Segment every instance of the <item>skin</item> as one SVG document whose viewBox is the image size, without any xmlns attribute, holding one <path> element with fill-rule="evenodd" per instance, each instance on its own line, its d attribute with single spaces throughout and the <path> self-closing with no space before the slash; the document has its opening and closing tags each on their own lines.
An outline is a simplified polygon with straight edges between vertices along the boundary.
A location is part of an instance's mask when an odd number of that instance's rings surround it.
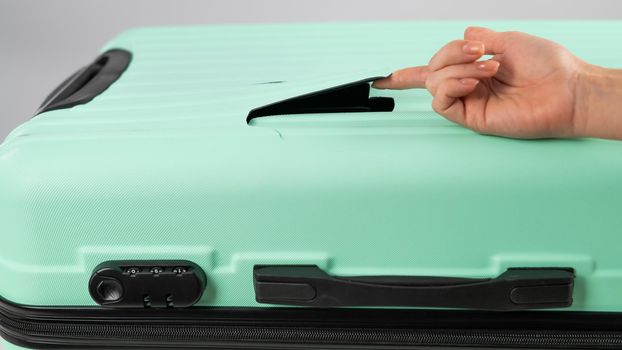
<svg viewBox="0 0 622 350">
<path fill-rule="evenodd" d="M 432 107 L 438 113 L 450 120 L 482 134 L 490 134 L 514 138 L 551 138 L 596 137 L 622 140 L 622 70 L 611 69 L 595 66 L 581 60 L 559 44 L 521 32 L 497 32 L 487 28 L 469 27 L 464 34 L 464 40 L 452 41 L 439 50 L 426 65 L 398 70 L 388 77 L 374 82 L 372 87 L 380 89 L 395 89 L 426 88 L 434 97 Z M 484 54 L 493 56 L 488 60 L 480 60 Z"/>
</svg>

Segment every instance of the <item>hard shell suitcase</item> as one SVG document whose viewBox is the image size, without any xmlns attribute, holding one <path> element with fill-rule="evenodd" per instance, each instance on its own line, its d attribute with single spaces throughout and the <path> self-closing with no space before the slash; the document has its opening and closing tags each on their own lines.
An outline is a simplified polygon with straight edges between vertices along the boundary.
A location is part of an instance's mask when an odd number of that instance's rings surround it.
<svg viewBox="0 0 622 350">
<path fill-rule="evenodd" d="M 0 146 L 0 222 L 2 230 L 0 257 L 0 330 L 9 348 L 168 348 L 299 349 L 471 347 L 544 348 L 617 348 L 622 346 L 622 265 L 621 252 L 622 142 L 592 139 L 523 141 L 479 135 L 433 114 L 426 91 L 375 91 L 368 82 L 399 67 L 422 64 L 443 44 L 460 36 L 468 23 L 454 22 L 234 25 L 130 30 L 108 44 L 96 60 L 67 79 L 45 100 L 34 118 L 16 129 Z M 591 63 L 615 67 L 622 63 L 622 22 L 494 22 L 481 24 L 500 30 L 518 29 L 555 40 Z"/>
</svg>

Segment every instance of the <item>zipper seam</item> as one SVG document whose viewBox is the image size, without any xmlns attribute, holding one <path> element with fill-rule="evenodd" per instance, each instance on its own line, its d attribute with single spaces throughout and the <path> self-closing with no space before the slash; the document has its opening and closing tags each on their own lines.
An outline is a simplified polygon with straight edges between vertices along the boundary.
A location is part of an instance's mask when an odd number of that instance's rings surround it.
<svg viewBox="0 0 622 350">
<path fill-rule="evenodd" d="M 622 344 L 622 332 L 609 331 L 599 332 L 526 330 L 444 329 L 409 329 L 304 327 L 220 326 L 156 325 L 141 323 L 129 323 L 112 325 L 104 324 L 57 323 L 22 321 L 3 319 L 2 326 L 16 333 L 31 337 L 52 337 L 58 340 L 69 339 L 76 344 L 89 345 L 89 341 L 106 339 L 112 343 L 117 342 L 131 344 L 133 340 L 145 340 L 180 344 L 193 341 L 225 341 L 266 343 L 264 342 L 351 345 L 394 345 L 489 346 L 584 347 L 619 348 Z"/>
</svg>

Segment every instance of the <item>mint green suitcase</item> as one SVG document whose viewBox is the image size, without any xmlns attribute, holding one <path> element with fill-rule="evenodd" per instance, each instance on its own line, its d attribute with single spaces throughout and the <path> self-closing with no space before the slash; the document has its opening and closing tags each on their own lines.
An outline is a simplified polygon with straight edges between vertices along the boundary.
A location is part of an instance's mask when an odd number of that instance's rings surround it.
<svg viewBox="0 0 622 350">
<path fill-rule="evenodd" d="M 244 25 L 137 29 L 126 32 L 108 44 L 95 62 L 75 73 L 48 97 L 33 119 L 15 129 L 0 147 L 0 331 L 11 348 L 110 348 L 327 349 L 460 347 L 615 348 L 622 346 L 622 142 L 592 139 L 523 141 L 480 135 L 456 125 L 431 112 L 431 97 L 424 91 L 375 91 L 368 82 L 397 68 L 422 64 L 444 43 L 461 36 L 467 22 L 383 23 Z M 622 66 L 622 22 L 478 22 L 498 30 L 522 30 L 558 41 L 587 61 L 610 67 Z"/>
</svg>

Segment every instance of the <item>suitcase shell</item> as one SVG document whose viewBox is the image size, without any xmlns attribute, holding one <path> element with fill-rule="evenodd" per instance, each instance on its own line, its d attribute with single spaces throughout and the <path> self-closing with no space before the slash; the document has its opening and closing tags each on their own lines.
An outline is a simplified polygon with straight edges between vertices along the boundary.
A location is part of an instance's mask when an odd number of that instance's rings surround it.
<svg viewBox="0 0 622 350">
<path fill-rule="evenodd" d="M 450 276 L 456 278 L 494 278 L 510 268 L 571 268 L 576 276 L 569 313 L 622 312 L 622 261 L 619 257 L 622 143 L 595 139 L 523 141 L 479 135 L 441 118 L 430 109 L 431 97 L 424 91 L 370 91 L 371 96 L 394 98 L 394 112 L 287 114 L 246 120 L 253 109 L 298 96 L 386 74 L 398 67 L 422 64 L 445 42 L 460 37 L 468 22 L 385 23 L 239 25 L 134 29 L 119 36 L 104 48 L 130 51 L 132 60 L 114 82 L 88 101 L 42 112 L 18 128 L 0 145 L 0 220 L 3 230 L 0 264 L 0 296 L 11 304 L 41 307 L 99 307 L 89 293 L 89 282 L 99 263 L 115 260 L 186 260 L 196 263 L 207 275 L 207 288 L 195 307 L 264 308 L 272 306 L 258 302 L 253 278 L 255 265 L 314 265 L 332 276 Z M 622 34 L 621 22 L 534 22 L 482 22 L 498 30 L 520 29 L 559 42 L 590 63 L 619 68 L 622 50 L 615 49 Z"/>
</svg>

